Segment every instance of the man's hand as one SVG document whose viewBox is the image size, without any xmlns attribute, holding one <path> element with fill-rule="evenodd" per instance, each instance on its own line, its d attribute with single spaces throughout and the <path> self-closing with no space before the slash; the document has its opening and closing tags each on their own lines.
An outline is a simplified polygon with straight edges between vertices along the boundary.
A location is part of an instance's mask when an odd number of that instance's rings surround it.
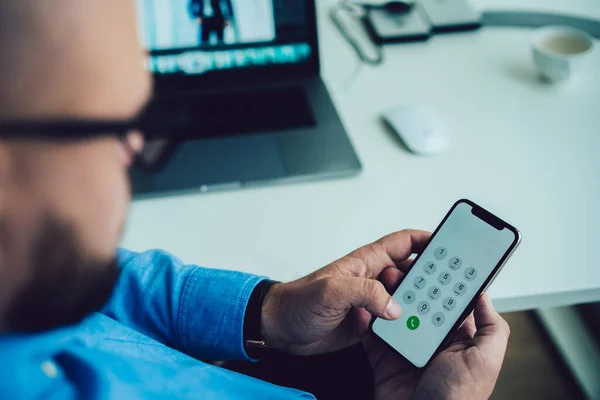
<svg viewBox="0 0 600 400">
<path fill-rule="evenodd" d="M 386 236 L 376 242 L 361 248 L 304 278 L 288 283 L 278 284 L 272 287 L 263 303 L 262 322 L 262 332 L 268 347 L 284 350 L 295 355 L 308 355 L 330 352 L 350 346 L 358 342 L 361 334 L 367 331 L 372 316 L 391 320 L 399 318 L 401 314 L 401 308 L 387 291 L 381 281 L 398 282 L 412 261 L 409 257 L 413 254 L 421 252 L 430 236 L 428 232 L 407 230 Z"/>
<path fill-rule="evenodd" d="M 506 349 L 508 337 L 510 333 L 508 325 L 494 309 L 486 294 L 479 299 L 474 313 L 468 317 L 463 325 L 455 335 L 450 346 L 437 355 L 424 370 L 417 369 L 397 354 L 370 332 L 365 333 L 361 339 L 375 372 L 376 399 L 401 399 L 405 398 L 424 399 L 488 399 L 492 392 L 499 374 Z"/>
</svg>

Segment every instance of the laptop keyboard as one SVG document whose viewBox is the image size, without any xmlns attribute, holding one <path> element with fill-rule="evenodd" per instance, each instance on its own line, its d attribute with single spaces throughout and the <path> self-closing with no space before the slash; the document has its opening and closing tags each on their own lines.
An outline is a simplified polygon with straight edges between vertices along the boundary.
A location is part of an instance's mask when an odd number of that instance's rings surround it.
<svg viewBox="0 0 600 400">
<path fill-rule="evenodd" d="M 300 86 L 256 91 L 247 91 L 231 93 L 218 93 L 203 95 L 171 95 L 159 97 L 153 105 L 158 112 L 186 114 L 189 127 L 173 133 L 178 136 L 190 138 L 213 137 L 236 135 L 259 132 L 276 131 L 283 131 L 314 126 L 316 123 L 309 103 L 304 91 Z"/>
</svg>

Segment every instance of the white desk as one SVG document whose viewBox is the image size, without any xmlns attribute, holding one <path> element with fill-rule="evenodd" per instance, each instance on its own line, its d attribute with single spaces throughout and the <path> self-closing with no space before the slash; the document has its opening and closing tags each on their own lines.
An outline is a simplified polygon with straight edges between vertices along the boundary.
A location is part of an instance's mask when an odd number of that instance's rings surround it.
<svg viewBox="0 0 600 400">
<path fill-rule="evenodd" d="M 189 263 L 263 274 L 279 280 L 289 280 L 305 274 L 389 232 L 408 227 L 432 230 L 457 198 L 468 197 L 510 221 L 523 232 L 523 244 L 489 291 L 499 308 L 504 311 L 572 304 L 600 299 L 600 51 L 594 52 L 594 73 L 582 80 L 558 87 L 540 83 L 535 77 L 529 51 L 530 30 L 490 28 L 471 33 L 434 37 L 427 43 L 387 46 L 385 64 L 379 67 L 362 67 L 358 75 L 356 57 L 331 24 L 324 10 L 332 3 L 321 1 L 319 22 L 324 75 L 365 170 L 358 178 L 141 201 L 134 203 L 123 245 L 134 250 L 157 248 L 166 249 Z M 404 104 L 424 105 L 436 111 L 443 118 L 452 135 L 452 149 L 439 157 L 424 158 L 411 155 L 379 123 L 378 115 L 383 109 Z M 561 1 L 545 1 L 543 9 L 569 9 L 573 12 L 600 17 L 600 3 L 595 0 Z M 479 7 L 491 8 L 494 0 L 479 1 Z M 506 1 L 496 0 L 496 4 L 508 6 Z M 515 8 L 524 2 L 513 0 Z"/>
</svg>

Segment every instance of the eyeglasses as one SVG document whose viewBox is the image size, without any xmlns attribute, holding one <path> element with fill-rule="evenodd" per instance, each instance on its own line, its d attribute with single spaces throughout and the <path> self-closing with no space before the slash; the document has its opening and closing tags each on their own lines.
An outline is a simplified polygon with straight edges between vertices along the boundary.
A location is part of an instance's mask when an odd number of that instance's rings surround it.
<svg viewBox="0 0 600 400">
<path fill-rule="evenodd" d="M 137 131 L 142 133 L 146 141 L 144 152 L 136 155 L 134 163 L 139 168 L 150 171 L 158 169 L 164 164 L 169 155 L 177 145 L 178 141 L 186 137 L 186 133 L 193 122 L 189 113 L 185 111 L 171 110 L 166 111 L 153 109 L 151 101 L 135 118 L 124 120 L 94 119 L 43 119 L 0 120 L 0 138 L 21 139 L 82 140 L 106 137 L 115 137 L 124 141 L 128 132 Z"/>
<path fill-rule="evenodd" d="M 185 130 L 192 122 L 189 113 L 173 111 L 165 112 L 156 112 L 149 104 L 134 118 L 126 120 L 90 119 L 53 119 L 39 120 L 35 119 L 9 120 L 0 121 L 0 138 L 48 139 L 63 140 L 87 139 L 110 136 L 124 137 L 129 131 L 140 131 L 147 140 L 169 137 L 171 133 Z"/>
</svg>

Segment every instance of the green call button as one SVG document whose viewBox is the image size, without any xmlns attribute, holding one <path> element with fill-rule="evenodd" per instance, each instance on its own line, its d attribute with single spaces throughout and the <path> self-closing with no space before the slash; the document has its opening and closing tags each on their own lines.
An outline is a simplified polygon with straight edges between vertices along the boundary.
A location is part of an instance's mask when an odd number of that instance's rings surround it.
<svg viewBox="0 0 600 400">
<path fill-rule="evenodd" d="M 416 316 L 410 316 L 407 321 L 407 325 L 408 329 L 412 330 L 416 330 L 419 326 L 420 325 L 420 321 L 418 317 Z"/>
</svg>

